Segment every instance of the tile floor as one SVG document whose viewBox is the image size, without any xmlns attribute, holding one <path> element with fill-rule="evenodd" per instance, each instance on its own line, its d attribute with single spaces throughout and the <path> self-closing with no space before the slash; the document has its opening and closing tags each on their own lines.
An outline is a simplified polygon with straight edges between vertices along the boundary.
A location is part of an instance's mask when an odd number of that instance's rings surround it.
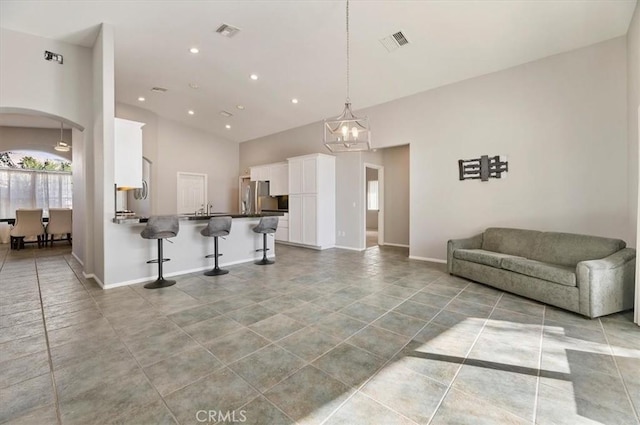
<svg viewBox="0 0 640 425">
<path fill-rule="evenodd" d="M 211 279 L 200 274 L 181 275 L 175 287 L 147 291 L 139 285 L 103 291 L 92 281 L 84 279 L 67 246 L 45 249 L 29 248 L 17 253 L 0 244 L 0 424 L 176 424 L 227 423 L 264 424 L 640 424 L 640 329 L 631 323 L 631 312 L 590 320 L 446 274 L 442 265 L 407 260 L 407 250 L 374 247 L 364 252 L 329 250 L 323 252 L 277 245 L 277 264 L 265 267 L 248 264 L 231 267 L 231 274 Z"/>
</svg>

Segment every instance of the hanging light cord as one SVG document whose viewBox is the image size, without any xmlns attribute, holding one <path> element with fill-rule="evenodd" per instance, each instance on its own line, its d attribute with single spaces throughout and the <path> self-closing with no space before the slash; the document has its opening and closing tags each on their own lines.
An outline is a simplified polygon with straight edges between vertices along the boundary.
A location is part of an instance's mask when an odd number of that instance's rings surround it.
<svg viewBox="0 0 640 425">
<path fill-rule="evenodd" d="M 350 89 L 349 85 L 350 73 L 350 51 L 349 28 L 349 0 L 347 0 L 346 3 L 346 47 L 347 65 L 346 69 L 347 73 L 347 79 L 346 90 L 347 94 L 346 99 L 346 103 L 349 104 L 350 102 L 349 89 Z"/>
</svg>

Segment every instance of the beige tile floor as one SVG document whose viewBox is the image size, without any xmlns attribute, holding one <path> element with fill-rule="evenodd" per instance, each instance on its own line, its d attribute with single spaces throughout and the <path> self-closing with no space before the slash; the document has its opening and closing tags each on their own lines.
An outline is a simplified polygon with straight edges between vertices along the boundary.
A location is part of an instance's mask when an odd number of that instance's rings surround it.
<svg viewBox="0 0 640 425">
<path fill-rule="evenodd" d="M 197 274 L 180 275 L 175 287 L 147 291 L 139 285 L 103 291 L 91 280 L 84 279 L 66 244 L 52 248 L 9 251 L 7 245 L 0 246 L 0 424 L 176 424 L 226 423 L 265 424 L 640 424 L 640 329 L 632 323 L 630 312 L 592 320 L 448 275 L 442 265 L 408 260 L 406 250 L 374 247 L 363 252 L 337 250 L 317 251 L 277 245 L 277 264 L 265 267 L 248 264 L 230 267 L 230 275 L 212 278 Z"/>
</svg>

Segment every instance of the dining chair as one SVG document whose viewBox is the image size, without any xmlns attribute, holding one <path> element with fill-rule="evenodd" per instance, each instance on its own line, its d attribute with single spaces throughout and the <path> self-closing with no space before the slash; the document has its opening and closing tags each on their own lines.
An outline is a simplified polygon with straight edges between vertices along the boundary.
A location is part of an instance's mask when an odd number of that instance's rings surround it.
<svg viewBox="0 0 640 425">
<path fill-rule="evenodd" d="M 49 241 L 53 247 L 54 235 L 66 235 L 66 239 L 71 245 L 72 223 L 72 209 L 66 208 L 49 208 L 49 221 L 45 228 L 46 235 L 45 236 L 45 247 Z"/>
<path fill-rule="evenodd" d="M 30 237 L 37 236 L 38 248 L 40 248 L 45 234 L 45 230 L 42 221 L 43 209 L 18 209 L 16 212 L 16 223 L 10 231 L 11 243 L 11 248 L 18 250 L 24 247 L 24 241 L 25 237 Z"/>
</svg>

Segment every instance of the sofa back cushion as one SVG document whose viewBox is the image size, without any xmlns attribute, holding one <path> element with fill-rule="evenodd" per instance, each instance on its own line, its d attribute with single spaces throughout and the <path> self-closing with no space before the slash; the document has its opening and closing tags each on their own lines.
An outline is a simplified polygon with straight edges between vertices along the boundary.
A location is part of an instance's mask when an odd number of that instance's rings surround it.
<svg viewBox="0 0 640 425">
<path fill-rule="evenodd" d="M 528 258 L 530 258 L 538 239 L 542 232 L 532 230 L 503 228 L 488 228 L 484 231 L 482 249 L 484 250 Z"/>
<path fill-rule="evenodd" d="M 574 267 L 581 261 L 600 259 L 608 256 L 626 247 L 626 243 L 622 240 L 593 236 L 576 234 L 553 232 L 544 232 L 539 238 L 537 243 L 531 254 L 528 258 L 543 262 L 556 264 L 570 267 Z"/>
</svg>

